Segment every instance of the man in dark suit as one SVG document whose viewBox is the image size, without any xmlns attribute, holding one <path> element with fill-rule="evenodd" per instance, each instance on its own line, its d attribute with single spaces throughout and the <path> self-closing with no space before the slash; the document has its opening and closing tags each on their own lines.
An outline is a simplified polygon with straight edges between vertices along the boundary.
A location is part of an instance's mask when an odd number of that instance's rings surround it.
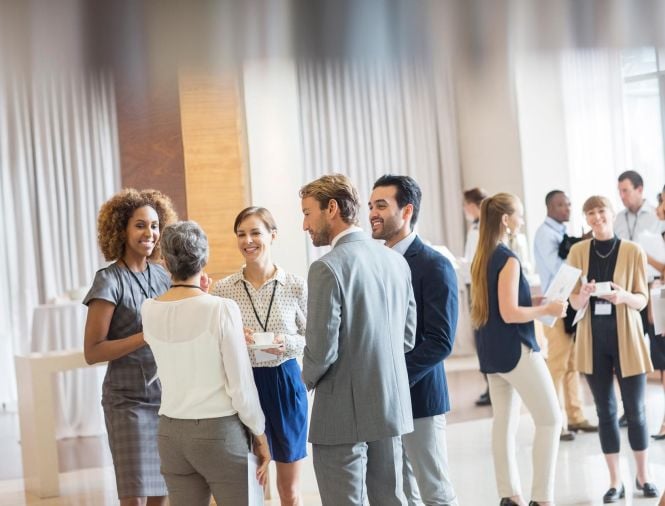
<svg viewBox="0 0 665 506">
<path fill-rule="evenodd" d="M 417 310 L 416 346 L 406 354 L 414 423 L 414 432 L 402 436 L 404 452 L 404 489 L 410 506 L 420 504 L 420 496 L 425 505 L 458 505 L 457 498 L 449 476 L 445 432 L 445 414 L 450 408 L 443 360 L 451 354 L 458 315 L 457 278 L 452 264 L 442 255 L 424 243 L 413 230 L 420 209 L 421 191 L 416 181 L 407 176 L 385 175 L 375 182 L 369 204 L 372 238 L 385 240 L 385 245 L 404 256 L 411 270 L 412 282 Z"/>
</svg>

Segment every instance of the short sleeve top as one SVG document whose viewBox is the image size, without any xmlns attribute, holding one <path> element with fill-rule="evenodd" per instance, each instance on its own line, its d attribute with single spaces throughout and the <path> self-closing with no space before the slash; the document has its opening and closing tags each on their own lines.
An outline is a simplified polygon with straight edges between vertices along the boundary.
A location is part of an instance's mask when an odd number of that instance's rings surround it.
<svg viewBox="0 0 665 506">
<path fill-rule="evenodd" d="M 108 301 L 116 306 L 111 321 L 107 337 L 108 340 L 121 339 L 142 331 L 141 306 L 146 299 L 156 297 L 167 291 L 170 285 L 170 274 L 159 264 L 149 263 L 146 271 L 132 274 L 128 269 L 118 263 L 114 263 L 96 272 L 92 286 L 82 302 L 87 306 L 93 300 L 98 299 Z M 113 361 L 112 363 L 142 361 L 146 360 L 154 361 L 148 347 L 142 347 L 127 355 Z"/>
<path fill-rule="evenodd" d="M 498 290 L 499 274 L 510 257 L 519 260 L 517 255 L 501 242 L 492 254 L 488 263 L 487 276 L 489 315 L 487 323 L 478 329 L 478 353 L 481 371 L 485 373 L 503 373 L 511 371 L 517 364 L 521 355 L 521 348 L 523 344 L 535 352 L 540 350 L 536 340 L 533 322 L 519 323 L 508 323 L 503 320 L 499 311 Z M 520 271 L 518 301 L 519 306 L 532 306 L 529 284 L 525 277 L 520 263 Z"/>
</svg>

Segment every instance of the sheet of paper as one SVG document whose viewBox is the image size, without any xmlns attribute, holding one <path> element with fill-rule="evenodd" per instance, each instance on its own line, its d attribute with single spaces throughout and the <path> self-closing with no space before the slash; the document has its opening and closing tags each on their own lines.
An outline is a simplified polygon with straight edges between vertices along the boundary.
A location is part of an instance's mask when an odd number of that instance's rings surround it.
<svg viewBox="0 0 665 506">
<path fill-rule="evenodd" d="M 588 308 L 589 304 L 587 303 L 586 305 L 578 310 L 577 311 L 575 317 L 573 321 L 573 327 L 584 317 Z"/>
<path fill-rule="evenodd" d="M 252 453 L 248 453 L 248 506 L 263 506 L 264 502 L 264 498 L 263 489 L 256 478 L 256 474 L 258 467 L 258 458 Z"/>
<path fill-rule="evenodd" d="M 254 353 L 254 357 L 257 364 L 261 364 L 267 362 L 273 361 L 277 358 L 275 355 L 259 350 L 255 350 Z"/>
<path fill-rule="evenodd" d="M 636 242 L 645 250 L 646 254 L 661 263 L 665 263 L 665 242 L 660 234 L 649 231 L 643 231 L 639 236 Z M 649 279 L 653 279 L 654 276 L 658 276 L 661 274 L 656 269 L 649 265 L 647 267 L 647 272 Z"/>
<path fill-rule="evenodd" d="M 544 296 L 543 304 L 553 300 L 567 300 L 575 286 L 582 272 L 581 270 L 564 263 L 562 264 L 554 278 L 550 284 Z M 538 318 L 543 324 L 552 327 L 558 318 L 551 316 L 544 316 Z"/>
</svg>

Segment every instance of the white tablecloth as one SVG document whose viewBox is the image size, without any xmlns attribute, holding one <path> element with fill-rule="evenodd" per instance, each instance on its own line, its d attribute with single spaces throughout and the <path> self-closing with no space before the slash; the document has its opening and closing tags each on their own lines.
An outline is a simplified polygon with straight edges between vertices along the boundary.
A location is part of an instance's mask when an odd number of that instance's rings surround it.
<svg viewBox="0 0 665 506">
<path fill-rule="evenodd" d="M 57 439 L 98 435 L 106 432 L 101 404 L 101 387 L 106 368 L 102 366 L 65 372 L 56 375 L 53 382 L 56 410 L 54 414 L 56 421 L 56 435 Z M 87 308 L 80 302 L 42 305 L 34 309 L 32 328 L 31 352 L 45 352 L 75 349 L 82 350 L 84 330 Z"/>
</svg>

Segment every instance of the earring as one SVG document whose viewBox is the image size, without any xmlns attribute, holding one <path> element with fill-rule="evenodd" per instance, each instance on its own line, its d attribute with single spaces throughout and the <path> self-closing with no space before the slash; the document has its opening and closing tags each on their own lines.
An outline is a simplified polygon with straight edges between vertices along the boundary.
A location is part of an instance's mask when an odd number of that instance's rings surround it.
<svg viewBox="0 0 665 506">
<path fill-rule="evenodd" d="M 510 236 L 511 235 L 512 235 L 511 229 L 508 227 L 506 227 L 506 234 Z"/>
</svg>

